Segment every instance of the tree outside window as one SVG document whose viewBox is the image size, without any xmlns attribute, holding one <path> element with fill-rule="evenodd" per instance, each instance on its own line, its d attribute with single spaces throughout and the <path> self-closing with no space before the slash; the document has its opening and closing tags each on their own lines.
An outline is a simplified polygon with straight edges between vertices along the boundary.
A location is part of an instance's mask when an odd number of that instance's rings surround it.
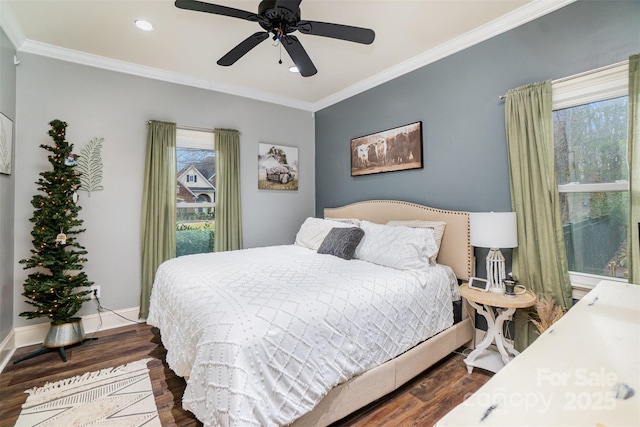
<svg viewBox="0 0 640 427">
<path fill-rule="evenodd" d="M 629 201 L 627 157 L 627 136 L 628 114 L 627 96 L 555 110 L 553 114 L 556 175 L 560 195 L 564 234 L 570 272 L 622 278 L 627 277 L 627 261 L 626 257 Z"/>
</svg>

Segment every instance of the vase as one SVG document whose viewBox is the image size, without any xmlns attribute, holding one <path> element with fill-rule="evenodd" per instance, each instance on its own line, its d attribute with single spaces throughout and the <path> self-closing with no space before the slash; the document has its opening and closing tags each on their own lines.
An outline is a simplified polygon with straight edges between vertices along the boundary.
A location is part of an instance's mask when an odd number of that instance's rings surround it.
<svg viewBox="0 0 640 427">
<path fill-rule="evenodd" d="M 70 318 L 67 323 L 59 324 L 55 324 L 51 323 L 49 331 L 44 341 L 43 346 L 45 348 L 56 348 L 69 346 L 83 341 L 85 337 L 85 333 L 83 327 L 81 318 Z"/>
</svg>

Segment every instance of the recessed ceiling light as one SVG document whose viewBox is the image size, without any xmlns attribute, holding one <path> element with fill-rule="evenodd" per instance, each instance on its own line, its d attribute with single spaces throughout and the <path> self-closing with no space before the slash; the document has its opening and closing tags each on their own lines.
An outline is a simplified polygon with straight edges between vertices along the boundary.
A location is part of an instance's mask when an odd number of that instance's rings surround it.
<svg viewBox="0 0 640 427">
<path fill-rule="evenodd" d="M 295 73 L 299 72 L 298 68 L 295 66 L 291 66 L 290 68 L 289 66 L 289 71 L 293 73 Z"/>
<path fill-rule="evenodd" d="M 138 28 L 144 31 L 153 31 L 155 27 L 152 23 L 146 20 L 134 20 L 134 25 Z"/>
</svg>

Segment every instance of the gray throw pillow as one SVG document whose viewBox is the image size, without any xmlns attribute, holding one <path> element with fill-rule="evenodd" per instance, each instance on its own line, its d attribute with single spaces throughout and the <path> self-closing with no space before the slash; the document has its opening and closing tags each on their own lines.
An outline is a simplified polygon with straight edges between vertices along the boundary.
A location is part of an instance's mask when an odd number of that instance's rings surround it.
<svg viewBox="0 0 640 427">
<path fill-rule="evenodd" d="M 360 228 L 356 227 L 350 227 L 348 228 L 332 228 L 323 241 L 317 251 L 320 254 L 330 254 L 347 260 L 351 260 L 359 243 L 364 235 L 364 231 Z"/>
</svg>

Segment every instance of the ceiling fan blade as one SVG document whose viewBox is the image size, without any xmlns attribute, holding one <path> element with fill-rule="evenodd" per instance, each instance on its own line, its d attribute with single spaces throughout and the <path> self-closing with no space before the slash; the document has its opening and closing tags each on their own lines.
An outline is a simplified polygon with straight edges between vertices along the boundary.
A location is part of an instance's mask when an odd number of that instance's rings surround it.
<svg viewBox="0 0 640 427">
<path fill-rule="evenodd" d="M 243 56 L 256 46 L 263 41 L 269 37 L 269 33 L 265 32 L 257 32 L 246 39 L 239 44 L 217 61 L 217 64 L 223 66 L 228 66 L 232 65 Z"/>
<path fill-rule="evenodd" d="M 287 35 L 282 37 L 281 41 L 300 73 L 304 77 L 308 77 L 316 74 L 317 70 L 302 45 L 296 37 L 292 35 Z"/>
<path fill-rule="evenodd" d="M 375 33 L 373 30 L 364 28 L 345 25 L 313 21 L 299 21 L 296 27 L 300 33 L 333 38 L 343 40 L 365 44 L 371 44 L 375 38 Z"/>
<path fill-rule="evenodd" d="M 195 0 L 175 0 L 175 6 L 182 9 L 197 11 L 232 17 L 246 20 L 256 22 L 260 20 L 260 16 L 254 13 L 242 10 L 224 6 L 212 4 Z"/>
</svg>

